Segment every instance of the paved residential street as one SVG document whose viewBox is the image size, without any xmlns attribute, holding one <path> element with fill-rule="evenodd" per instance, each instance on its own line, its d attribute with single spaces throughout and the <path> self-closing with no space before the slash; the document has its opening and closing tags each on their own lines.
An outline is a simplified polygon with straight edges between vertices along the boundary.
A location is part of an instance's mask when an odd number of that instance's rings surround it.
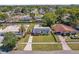
<svg viewBox="0 0 79 59">
<path fill-rule="evenodd" d="M 8 54 L 79 54 L 79 51 L 75 51 L 71 50 L 72 51 L 68 50 L 65 50 L 61 51 L 16 51 L 8 52 Z M 6 54 L 5 52 L 4 54 Z"/>
</svg>

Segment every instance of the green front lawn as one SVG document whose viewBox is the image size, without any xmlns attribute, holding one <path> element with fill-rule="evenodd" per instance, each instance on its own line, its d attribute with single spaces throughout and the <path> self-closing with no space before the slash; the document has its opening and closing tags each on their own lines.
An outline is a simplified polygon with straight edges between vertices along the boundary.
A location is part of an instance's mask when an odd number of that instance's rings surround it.
<svg viewBox="0 0 79 59">
<path fill-rule="evenodd" d="M 33 44 L 32 46 L 32 50 L 35 51 L 53 51 L 58 50 L 62 50 L 62 46 L 59 44 Z"/>
<path fill-rule="evenodd" d="M 79 36 L 79 32 L 77 35 Z"/>
<path fill-rule="evenodd" d="M 31 41 L 36 42 L 55 42 L 55 41 L 54 37 L 50 34 L 51 35 L 43 35 L 37 36 L 33 36 L 33 40 Z"/>
<path fill-rule="evenodd" d="M 68 44 L 72 50 L 79 50 L 79 44 Z"/>
<path fill-rule="evenodd" d="M 29 42 L 28 41 L 29 36 L 28 33 L 25 37 L 20 39 L 17 43 L 17 50 L 23 50 L 26 45 L 22 45 L 21 43 Z"/>
<path fill-rule="evenodd" d="M 23 50 L 26 45 L 27 44 L 19 44 L 16 50 L 21 51 Z"/>
<path fill-rule="evenodd" d="M 54 38 L 56 42 L 60 42 L 60 41 L 57 35 L 53 33 L 52 34 L 52 35 Z"/>
</svg>

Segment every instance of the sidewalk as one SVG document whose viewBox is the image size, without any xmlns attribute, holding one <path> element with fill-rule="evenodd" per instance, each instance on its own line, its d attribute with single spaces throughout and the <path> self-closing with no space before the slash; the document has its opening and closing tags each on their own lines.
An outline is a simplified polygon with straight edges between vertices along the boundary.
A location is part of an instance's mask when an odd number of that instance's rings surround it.
<svg viewBox="0 0 79 59">
<path fill-rule="evenodd" d="M 57 42 L 31 42 L 33 43 L 30 42 L 28 43 L 35 44 L 60 44 Z M 22 44 L 27 44 L 28 42 L 24 43 L 19 43 Z"/>
</svg>

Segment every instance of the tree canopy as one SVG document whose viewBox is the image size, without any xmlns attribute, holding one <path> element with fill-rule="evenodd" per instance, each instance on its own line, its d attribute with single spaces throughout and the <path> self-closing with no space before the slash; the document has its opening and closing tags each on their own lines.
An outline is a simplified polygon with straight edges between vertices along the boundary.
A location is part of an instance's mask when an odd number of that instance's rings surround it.
<svg viewBox="0 0 79 59">
<path fill-rule="evenodd" d="M 3 42 L 3 46 L 2 47 L 3 51 L 9 51 L 13 49 L 14 46 L 15 48 L 17 38 L 15 34 L 10 32 L 6 32 L 8 33 L 5 33 Z"/>
<path fill-rule="evenodd" d="M 6 13 L 5 13 L 0 13 L 0 20 L 4 20 L 9 17 L 8 16 Z"/>
<path fill-rule="evenodd" d="M 43 21 L 43 25 L 48 26 L 50 26 L 55 23 L 57 17 L 55 13 L 47 13 L 42 17 Z"/>
</svg>

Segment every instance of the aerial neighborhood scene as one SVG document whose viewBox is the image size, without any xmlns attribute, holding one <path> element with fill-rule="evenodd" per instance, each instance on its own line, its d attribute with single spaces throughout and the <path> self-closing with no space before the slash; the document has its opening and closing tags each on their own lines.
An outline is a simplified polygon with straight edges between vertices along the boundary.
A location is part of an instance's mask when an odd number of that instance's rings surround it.
<svg viewBox="0 0 79 59">
<path fill-rule="evenodd" d="M 22 51 L 31 51 L 29 52 L 35 51 L 37 52 L 38 51 L 42 52 L 47 51 L 47 52 L 54 51 L 79 51 L 79 5 L 35 5 L 33 6 L 29 5 L 23 6 L 19 6 L 15 5 L 17 6 L 0 6 L 0 52 L 1 52 L 5 53 L 3 52 L 10 53 L 8 52 L 14 53 Z"/>
</svg>

